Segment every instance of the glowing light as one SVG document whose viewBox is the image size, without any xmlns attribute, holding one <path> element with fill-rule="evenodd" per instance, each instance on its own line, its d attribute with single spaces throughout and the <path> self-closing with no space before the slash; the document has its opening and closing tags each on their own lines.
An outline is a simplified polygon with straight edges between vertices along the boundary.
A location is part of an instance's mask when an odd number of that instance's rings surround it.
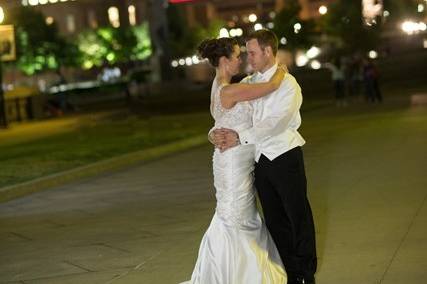
<svg viewBox="0 0 427 284">
<path fill-rule="evenodd" d="M 53 24 L 54 20 L 54 18 L 49 16 L 50 17 L 45 18 L 47 19 L 45 20 L 47 25 L 49 25 Z"/>
<path fill-rule="evenodd" d="M 229 37 L 230 36 L 228 30 L 225 28 L 221 28 L 219 34 L 219 38 Z"/>
<path fill-rule="evenodd" d="M 310 65 L 312 69 L 313 69 L 317 70 L 321 68 L 321 63 L 319 61 L 315 60 L 313 60 Z"/>
<path fill-rule="evenodd" d="M 118 8 L 113 6 L 108 9 L 108 14 L 109 20 L 112 26 L 116 28 L 120 27 L 119 11 Z"/>
<path fill-rule="evenodd" d="M 375 20 L 377 16 L 379 16 L 383 14 L 383 5 L 381 0 L 380 1 L 376 0 L 362 0 L 362 13 L 364 20 L 365 24 L 370 25 L 376 24 Z"/>
<path fill-rule="evenodd" d="M 417 23 L 412 21 L 404 21 L 406 22 L 402 23 L 401 28 L 403 31 L 409 35 L 420 32 L 421 31 L 425 31 L 426 29 L 426 24 L 422 22 Z"/>
<path fill-rule="evenodd" d="M 298 34 L 302 27 L 303 26 L 299 23 L 295 23 L 297 24 L 294 24 L 294 33 Z"/>
<path fill-rule="evenodd" d="M 21 2 L 23 6 L 27 6 L 29 5 L 34 6 L 41 5 L 52 4 L 60 2 L 67 2 L 68 0 L 22 0 Z M 77 1 L 75 0 L 69 0 L 71 1 Z"/>
<path fill-rule="evenodd" d="M 323 5 L 319 7 L 319 12 L 321 15 L 325 15 L 326 14 L 328 10 L 326 6 Z"/>
<path fill-rule="evenodd" d="M 241 36 L 243 34 L 243 30 L 240 28 L 235 28 L 237 29 L 232 29 L 229 31 L 229 35 L 232 37 Z"/>
<path fill-rule="evenodd" d="M 390 16 L 390 12 L 388 10 L 384 10 L 383 15 L 385 17 L 386 17 Z"/>
<path fill-rule="evenodd" d="M 305 66 L 308 62 L 309 60 L 306 55 L 301 54 L 297 56 L 296 61 L 296 65 L 299 67 Z"/>
<path fill-rule="evenodd" d="M 134 5 L 130 5 L 128 8 L 129 20 L 130 25 L 135 26 L 136 24 L 136 9 Z"/>
<path fill-rule="evenodd" d="M 254 14 L 250 14 L 248 18 L 250 22 L 255 22 L 257 20 L 257 16 Z"/>
<path fill-rule="evenodd" d="M 255 31 L 263 29 L 263 28 L 262 24 L 258 23 L 257 22 L 254 26 L 254 29 Z"/>
<path fill-rule="evenodd" d="M 179 59 L 178 63 L 180 64 L 178 65 L 182 65 L 180 66 L 185 65 L 186 61 L 185 63 L 185 59 L 181 58 L 182 59 Z"/>
<path fill-rule="evenodd" d="M 197 64 L 201 62 L 200 61 L 198 57 L 199 56 L 194 55 L 193 54 L 192 59 L 193 64 Z"/>
<path fill-rule="evenodd" d="M 0 25 L 4 20 L 5 16 L 4 11 L 2 7 L 0 7 Z"/>
<path fill-rule="evenodd" d="M 378 58 L 378 53 L 376 51 L 372 50 L 368 53 L 369 58 L 374 59 Z"/>
<path fill-rule="evenodd" d="M 193 64 L 192 59 L 191 57 L 187 57 L 185 60 L 185 64 L 188 66 L 191 66 Z"/>
<path fill-rule="evenodd" d="M 417 8 L 419 13 L 422 13 L 425 9 L 424 5 L 422 4 L 418 4 L 418 7 Z"/>
<path fill-rule="evenodd" d="M 312 59 L 313 58 L 317 57 L 320 53 L 321 51 L 318 47 L 314 46 L 312 47 L 308 50 L 306 54 L 308 58 Z"/>
<path fill-rule="evenodd" d="M 280 40 L 280 42 L 282 45 L 286 45 L 287 43 L 287 39 L 284 37 L 283 36 Z"/>
<path fill-rule="evenodd" d="M 175 68 L 178 67 L 179 64 L 177 60 L 173 60 L 171 63 L 171 66 Z"/>
<path fill-rule="evenodd" d="M 237 33 L 236 29 L 232 29 L 229 31 L 229 35 L 232 37 L 234 37 L 238 34 Z"/>
<path fill-rule="evenodd" d="M 274 27 L 274 23 L 273 22 L 269 22 L 268 24 L 267 22 L 267 28 L 269 29 L 273 29 Z"/>
<path fill-rule="evenodd" d="M 269 13 L 269 17 L 273 19 L 276 17 L 276 13 L 273 11 Z"/>
</svg>

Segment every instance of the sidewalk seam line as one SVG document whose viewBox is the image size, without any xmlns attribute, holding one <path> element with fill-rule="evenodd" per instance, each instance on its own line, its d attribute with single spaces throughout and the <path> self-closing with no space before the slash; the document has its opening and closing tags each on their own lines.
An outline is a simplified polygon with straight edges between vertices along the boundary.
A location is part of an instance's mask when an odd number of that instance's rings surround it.
<svg viewBox="0 0 427 284">
<path fill-rule="evenodd" d="M 399 251 L 406 239 L 417 217 L 418 217 L 421 210 L 426 202 L 427 199 L 427 195 L 425 195 L 425 196 L 419 207 L 416 211 L 416 212 L 409 225 L 407 230 L 396 249 L 390 261 L 390 262 L 386 268 L 380 280 L 379 279 L 379 284 L 383 283 L 384 280 L 386 275 L 395 259 Z"/>
</svg>

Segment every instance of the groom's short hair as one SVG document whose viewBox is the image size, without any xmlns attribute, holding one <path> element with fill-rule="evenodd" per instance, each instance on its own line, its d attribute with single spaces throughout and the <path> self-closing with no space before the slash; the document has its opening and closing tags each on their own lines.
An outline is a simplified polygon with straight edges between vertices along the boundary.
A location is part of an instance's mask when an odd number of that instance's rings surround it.
<svg viewBox="0 0 427 284">
<path fill-rule="evenodd" d="M 257 40 L 259 45 L 264 49 L 265 47 L 270 46 L 273 52 L 274 57 L 275 56 L 277 52 L 278 48 L 278 41 L 277 36 L 271 31 L 266 29 L 263 29 L 252 32 L 247 38 L 246 41 L 253 40 L 251 39 L 255 39 Z"/>
</svg>

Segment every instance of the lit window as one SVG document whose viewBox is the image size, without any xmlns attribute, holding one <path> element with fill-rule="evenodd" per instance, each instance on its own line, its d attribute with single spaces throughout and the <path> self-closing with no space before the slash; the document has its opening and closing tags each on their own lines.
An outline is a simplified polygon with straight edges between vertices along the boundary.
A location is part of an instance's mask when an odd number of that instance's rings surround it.
<svg viewBox="0 0 427 284">
<path fill-rule="evenodd" d="M 132 24 L 132 26 L 136 25 L 136 10 L 134 5 L 130 5 L 128 8 L 129 18 L 129 22 L 131 26 Z"/>
<path fill-rule="evenodd" d="M 67 28 L 68 32 L 72 33 L 75 32 L 76 27 L 75 23 L 75 19 L 73 15 L 69 14 L 69 16 L 68 14 L 66 18 Z"/>
<path fill-rule="evenodd" d="M 108 10 L 108 14 L 109 20 L 112 26 L 116 28 L 118 28 L 120 26 L 119 11 L 117 7 L 110 7 Z"/>
</svg>

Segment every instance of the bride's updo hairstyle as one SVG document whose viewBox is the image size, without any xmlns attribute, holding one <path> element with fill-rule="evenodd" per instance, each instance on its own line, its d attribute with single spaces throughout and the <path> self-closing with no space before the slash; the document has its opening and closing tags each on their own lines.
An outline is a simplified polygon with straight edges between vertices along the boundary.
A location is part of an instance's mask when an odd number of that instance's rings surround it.
<svg viewBox="0 0 427 284">
<path fill-rule="evenodd" d="M 234 46 L 238 44 L 237 40 L 233 38 L 221 38 L 217 39 L 206 39 L 199 45 L 198 50 L 200 57 L 204 59 L 208 59 L 211 65 L 217 68 L 219 64 L 219 60 L 223 55 L 229 59 L 234 50 Z"/>
</svg>

